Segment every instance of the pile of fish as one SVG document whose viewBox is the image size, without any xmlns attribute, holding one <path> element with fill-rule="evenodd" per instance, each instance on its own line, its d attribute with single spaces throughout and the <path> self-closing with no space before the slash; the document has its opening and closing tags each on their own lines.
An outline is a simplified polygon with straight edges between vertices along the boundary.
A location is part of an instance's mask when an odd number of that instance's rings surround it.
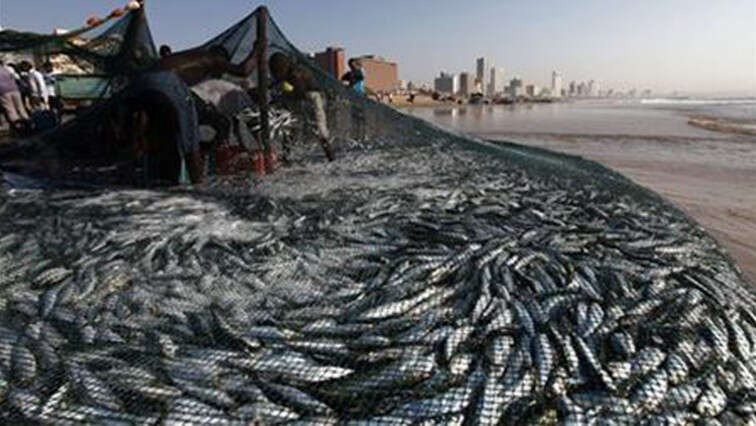
<svg viewBox="0 0 756 426">
<path fill-rule="evenodd" d="M 85 423 L 154 424 L 640 424 L 744 424 L 756 422 L 756 296 L 714 241 L 696 225 L 665 205 L 559 176 L 537 176 L 494 157 L 457 149 L 445 141 L 409 146 L 378 140 L 354 145 L 334 164 L 316 162 L 284 169 L 251 191 L 233 191 L 223 184 L 204 191 L 3 192 L 0 198 L 0 357 L 0 417 L 4 423 L 78 424 Z"/>
</svg>

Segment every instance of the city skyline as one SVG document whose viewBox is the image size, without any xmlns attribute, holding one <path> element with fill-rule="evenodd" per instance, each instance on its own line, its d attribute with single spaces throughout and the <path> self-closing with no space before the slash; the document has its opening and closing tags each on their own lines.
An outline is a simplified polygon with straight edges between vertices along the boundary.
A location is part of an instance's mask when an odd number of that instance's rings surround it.
<svg viewBox="0 0 756 426">
<path fill-rule="evenodd" d="M 252 4 L 245 0 L 226 0 L 221 8 L 210 2 L 186 0 L 177 8 L 176 3 L 159 0 L 148 0 L 148 12 L 157 43 L 167 43 L 179 49 L 199 44 L 236 22 L 258 4 L 267 4 L 275 20 L 297 46 L 312 53 L 332 44 L 342 45 L 347 51 L 384 56 L 399 63 L 401 80 L 431 82 L 439 69 L 471 72 L 469 60 L 487 53 L 498 66 L 504 65 L 507 75 L 525 76 L 540 86 L 549 87 L 552 69 L 562 70 L 566 80 L 600 79 L 604 87 L 650 89 L 655 92 L 710 93 L 718 92 L 756 94 L 756 32 L 752 29 L 756 16 L 756 3 L 751 0 L 729 0 L 715 3 L 701 0 L 654 2 L 647 0 L 635 2 L 584 0 L 566 4 L 553 0 L 505 3 L 493 0 L 483 0 L 473 8 L 448 0 L 385 1 L 378 4 L 357 4 L 343 0 L 312 2 L 297 0 L 278 2 L 268 0 Z M 33 8 L 26 2 L 5 0 L 0 5 L 0 22 L 4 27 L 46 32 L 57 26 L 70 28 L 80 26 L 89 14 L 102 15 L 123 4 L 122 0 L 80 0 L 75 7 L 55 0 L 37 0 Z"/>
</svg>

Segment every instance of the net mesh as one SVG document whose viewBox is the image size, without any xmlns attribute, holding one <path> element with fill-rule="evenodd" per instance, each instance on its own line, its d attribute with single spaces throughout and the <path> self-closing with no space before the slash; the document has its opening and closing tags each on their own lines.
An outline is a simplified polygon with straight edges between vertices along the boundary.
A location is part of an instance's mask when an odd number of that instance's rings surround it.
<svg viewBox="0 0 756 426">
<path fill-rule="evenodd" d="M 274 144 L 289 143 L 292 164 L 259 181 L 250 171 L 212 176 L 203 187 L 156 190 L 109 188 L 101 174 L 72 173 L 73 168 L 38 168 L 35 183 L 102 186 L 88 189 L 7 189 L 0 197 L 0 377 L 3 385 L 0 415 L 5 423 L 79 424 L 83 423 L 168 424 L 521 424 L 752 424 L 756 407 L 756 295 L 727 255 L 702 228 L 655 194 L 592 162 L 511 144 L 497 144 L 461 137 L 357 96 L 319 70 L 291 45 L 271 20 L 268 25 L 269 54 L 284 52 L 312 73 L 326 99 L 327 122 L 338 160 L 329 164 L 314 139 L 311 117 L 294 108 L 289 120 L 274 121 Z M 24 161 L 35 162 L 53 145 L 52 162 L 64 155 L 82 171 L 82 158 L 104 161 L 92 152 L 100 134 L 77 131 L 106 107 L 99 105 L 72 123 L 25 145 Z M 237 60 L 246 57 L 256 33 L 254 13 L 200 49 L 222 44 Z"/>
</svg>

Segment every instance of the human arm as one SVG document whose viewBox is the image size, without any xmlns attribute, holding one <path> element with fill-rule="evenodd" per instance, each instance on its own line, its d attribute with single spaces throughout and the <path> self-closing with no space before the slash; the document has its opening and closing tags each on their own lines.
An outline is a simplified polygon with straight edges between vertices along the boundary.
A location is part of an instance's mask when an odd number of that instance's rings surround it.
<svg viewBox="0 0 756 426">
<path fill-rule="evenodd" d="M 224 73 L 239 77 L 248 77 L 257 66 L 258 64 L 260 54 L 262 51 L 262 45 L 258 40 L 254 44 L 252 51 L 240 64 L 234 64 L 229 60 L 225 58 L 218 64 L 223 68 Z"/>
</svg>

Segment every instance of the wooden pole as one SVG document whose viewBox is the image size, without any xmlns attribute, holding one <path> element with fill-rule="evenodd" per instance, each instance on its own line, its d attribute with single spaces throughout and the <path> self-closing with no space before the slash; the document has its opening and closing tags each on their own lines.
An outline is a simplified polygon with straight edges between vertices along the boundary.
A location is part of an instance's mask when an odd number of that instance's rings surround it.
<svg viewBox="0 0 756 426">
<path fill-rule="evenodd" d="M 257 44 L 262 49 L 259 53 L 257 68 L 258 72 L 258 102 L 260 106 L 262 131 L 261 138 L 264 151 L 267 155 L 269 148 L 269 139 L 270 135 L 269 126 L 268 89 L 269 83 L 267 53 L 267 36 L 268 12 L 266 6 L 260 6 L 257 11 Z"/>
</svg>

